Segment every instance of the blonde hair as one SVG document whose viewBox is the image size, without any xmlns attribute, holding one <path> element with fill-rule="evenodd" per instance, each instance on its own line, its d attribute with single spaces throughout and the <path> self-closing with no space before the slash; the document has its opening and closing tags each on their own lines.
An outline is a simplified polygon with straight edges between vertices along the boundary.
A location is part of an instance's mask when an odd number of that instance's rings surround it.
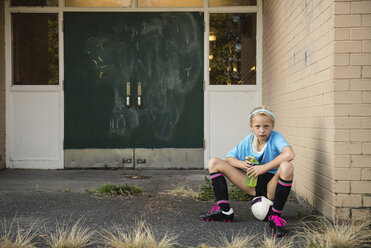
<svg viewBox="0 0 371 248">
<path fill-rule="evenodd" d="M 252 122 L 255 116 L 259 115 L 263 115 L 269 117 L 272 122 L 272 123 L 274 127 L 275 121 L 275 117 L 272 111 L 269 107 L 261 106 L 253 109 L 250 114 L 250 125 L 252 125 Z M 252 135 L 254 135 L 252 143 L 252 147 L 255 152 L 258 151 L 259 141 L 255 134 Z"/>
</svg>

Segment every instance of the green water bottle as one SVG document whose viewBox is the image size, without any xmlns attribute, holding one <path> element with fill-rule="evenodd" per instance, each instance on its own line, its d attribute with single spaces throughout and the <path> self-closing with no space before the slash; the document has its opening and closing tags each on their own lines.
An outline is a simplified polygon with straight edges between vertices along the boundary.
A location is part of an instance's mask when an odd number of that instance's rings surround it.
<svg viewBox="0 0 371 248">
<path fill-rule="evenodd" d="M 258 178 L 254 176 L 252 176 L 250 177 L 247 173 L 245 180 L 245 185 L 249 187 L 256 187 L 257 183 L 257 180 Z M 255 157 L 252 156 L 248 156 L 248 160 L 255 165 L 260 163 L 258 162 L 260 161 L 257 161 Z"/>
</svg>

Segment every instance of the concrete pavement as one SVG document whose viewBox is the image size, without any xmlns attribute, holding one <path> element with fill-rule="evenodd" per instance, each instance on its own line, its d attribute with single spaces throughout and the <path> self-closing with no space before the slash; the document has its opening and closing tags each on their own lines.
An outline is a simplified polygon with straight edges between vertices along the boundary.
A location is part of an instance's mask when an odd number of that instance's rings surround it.
<svg viewBox="0 0 371 248">
<path fill-rule="evenodd" d="M 74 224 L 78 219 L 82 219 L 83 224 L 99 232 L 104 228 L 111 229 L 115 226 L 131 227 L 140 219 L 150 225 L 156 237 L 162 237 L 166 232 L 179 235 L 178 240 L 180 247 L 190 246 L 195 247 L 203 243 L 213 245 L 222 233 L 229 237 L 241 232 L 245 233 L 262 234 L 267 230 L 267 223 L 256 220 L 252 215 L 250 209 L 250 202 L 238 201 L 231 200 L 235 213 L 235 221 L 231 223 L 205 222 L 199 220 L 199 213 L 210 210 L 212 203 L 183 197 L 175 197 L 160 193 L 175 188 L 179 185 L 188 185 L 195 190 L 205 183 L 204 177 L 208 175 L 207 170 L 60 170 L 1 170 L 0 175 L 0 217 L 8 222 L 15 221 L 19 223 L 21 228 L 26 228 L 37 222 L 42 236 L 55 231 L 57 223 Z M 86 193 L 85 190 L 94 190 L 107 183 L 136 185 L 145 190 L 143 194 L 130 198 L 117 198 L 99 197 L 95 195 Z M 296 200 L 292 193 L 284 209 L 284 218 L 288 221 L 288 230 L 299 222 L 303 215 L 313 214 L 313 209 L 307 204 Z M 39 247 L 45 247 L 45 242 L 38 235 Z"/>
</svg>

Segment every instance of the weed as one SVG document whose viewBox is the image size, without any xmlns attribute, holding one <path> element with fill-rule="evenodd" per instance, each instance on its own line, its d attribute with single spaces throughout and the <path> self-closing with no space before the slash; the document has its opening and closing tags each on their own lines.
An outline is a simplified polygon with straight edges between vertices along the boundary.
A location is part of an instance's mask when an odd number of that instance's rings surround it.
<svg viewBox="0 0 371 248">
<path fill-rule="evenodd" d="M 243 191 L 233 184 L 230 184 L 230 198 L 235 200 L 244 201 L 249 201 L 253 198 L 247 194 Z"/>
<path fill-rule="evenodd" d="M 290 238 L 290 237 L 281 238 L 277 238 L 273 236 L 270 234 L 264 233 L 263 239 L 260 246 L 262 248 L 287 248 L 294 247 L 294 236 Z"/>
<path fill-rule="evenodd" d="M 35 184 L 35 191 L 33 192 L 41 192 L 39 189 L 39 185 L 37 184 Z"/>
<path fill-rule="evenodd" d="M 211 180 L 206 177 L 205 178 L 205 185 L 201 185 L 200 188 L 200 192 L 198 198 L 200 200 L 207 201 L 211 201 L 215 200 L 214 192 L 212 187 Z M 231 199 L 244 201 L 248 201 L 252 199 L 251 196 L 248 195 L 236 186 L 234 184 L 230 184 L 229 191 L 229 195 Z"/>
<path fill-rule="evenodd" d="M 216 247 L 208 245 L 209 244 L 201 244 L 195 248 L 216 248 Z"/>
<path fill-rule="evenodd" d="M 129 196 L 136 195 L 142 193 L 142 191 L 138 186 L 125 184 L 123 185 L 106 184 L 97 189 L 92 191 L 90 190 L 85 190 L 85 192 L 90 193 L 96 193 L 101 195 L 116 196 Z"/>
<path fill-rule="evenodd" d="M 86 247 L 94 243 L 90 240 L 94 234 L 94 231 L 92 231 L 88 228 L 84 228 L 81 223 L 81 219 L 79 219 L 72 227 L 69 231 L 69 225 L 57 225 L 56 232 L 49 235 L 45 237 L 47 244 L 52 248 L 81 248 Z"/>
<path fill-rule="evenodd" d="M 165 194 L 169 195 L 185 197 L 189 197 L 193 199 L 198 199 L 200 193 L 193 190 L 187 185 L 180 185 L 175 188 L 176 189 L 166 191 L 165 193 L 161 193 L 161 194 Z"/>
<path fill-rule="evenodd" d="M 3 232 L 0 236 L 0 248 L 32 248 L 37 246 L 33 243 L 33 241 L 37 235 L 37 231 L 35 227 L 38 224 L 34 224 L 29 228 L 25 230 L 21 229 L 18 223 L 17 224 L 15 228 L 14 224 L 14 220 L 13 220 L 8 228 L 7 224 L 5 219 L 2 223 L 2 226 Z"/>
<path fill-rule="evenodd" d="M 211 201 L 215 200 L 215 198 L 213 188 L 211 182 L 212 181 L 205 176 L 205 185 L 201 185 L 200 188 L 200 192 L 198 198 L 200 200 L 207 201 Z"/>
<path fill-rule="evenodd" d="M 222 236 L 220 240 L 220 245 L 216 246 L 222 248 L 243 248 L 254 247 L 255 245 L 256 235 L 244 235 L 241 233 L 235 236 L 232 236 L 231 240 L 227 240 L 229 239 L 225 236 Z"/>
<path fill-rule="evenodd" d="M 309 221 L 307 222 L 303 221 L 303 227 L 298 229 L 297 234 L 304 237 L 307 247 L 314 248 L 328 248 L 332 247 L 341 248 L 349 248 L 369 246 L 370 244 L 371 236 L 370 227 L 371 223 L 370 219 L 354 220 L 346 222 L 339 224 L 334 224 L 324 217 L 318 216 L 314 216 L 314 220 Z"/>
<path fill-rule="evenodd" d="M 104 232 L 101 236 L 104 245 L 114 248 L 128 248 L 126 247 L 135 248 L 140 248 L 144 247 L 153 248 L 170 248 L 176 246 L 177 244 L 176 240 L 178 236 L 174 235 L 165 234 L 161 240 L 157 241 L 154 236 L 152 231 L 148 225 L 143 222 L 138 222 L 134 228 L 126 228 L 131 231 L 126 231 L 122 228 L 115 226 L 115 232 L 111 232 L 105 229 Z"/>
</svg>

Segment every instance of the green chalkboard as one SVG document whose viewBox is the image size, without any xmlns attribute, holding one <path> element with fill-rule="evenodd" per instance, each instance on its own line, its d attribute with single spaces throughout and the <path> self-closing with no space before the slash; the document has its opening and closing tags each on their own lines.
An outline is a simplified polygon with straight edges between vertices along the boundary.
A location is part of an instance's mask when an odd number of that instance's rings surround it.
<svg viewBox="0 0 371 248">
<path fill-rule="evenodd" d="M 155 13 L 89 13 L 67 12 L 64 15 L 65 106 L 65 149 L 102 148 L 201 148 L 203 144 L 203 37 L 203 14 L 198 12 L 184 13 L 177 12 Z M 131 83 L 131 105 L 129 109 L 126 105 L 126 81 Z M 142 87 L 142 107 L 137 105 L 138 81 Z"/>
</svg>

